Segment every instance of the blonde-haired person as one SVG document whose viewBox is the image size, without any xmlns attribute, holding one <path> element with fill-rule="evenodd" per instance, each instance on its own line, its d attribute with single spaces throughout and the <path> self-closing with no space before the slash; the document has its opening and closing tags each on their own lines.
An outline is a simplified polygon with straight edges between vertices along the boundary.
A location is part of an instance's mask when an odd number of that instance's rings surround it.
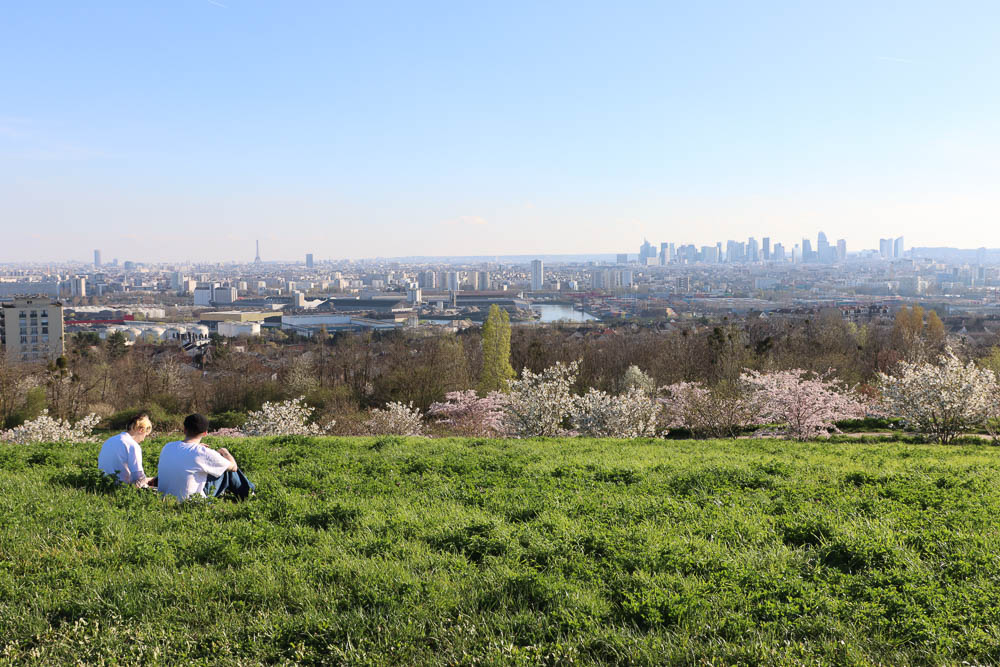
<svg viewBox="0 0 1000 667">
<path fill-rule="evenodd" d="M 125 431 L 106 440 L 103 444 L 98 460 L 98 467 L 106 474 L 117 478 L 119 482 L 141 488 L 149 487 L 151 481 L 147 479 L 143 468 L 141 443 L 149 436 L 154 427 L 147 413 L 141 412 L 130 420 Z"/>
</svg>

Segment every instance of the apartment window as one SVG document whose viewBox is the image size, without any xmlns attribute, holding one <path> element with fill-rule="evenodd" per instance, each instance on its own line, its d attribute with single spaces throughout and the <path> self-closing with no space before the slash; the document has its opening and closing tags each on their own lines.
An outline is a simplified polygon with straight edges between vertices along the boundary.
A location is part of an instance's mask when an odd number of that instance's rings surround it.
<svg viewBox="0 0 1000 667">
<path fill-rule="evenodd" d="M 43 343 L 48 343 L 49 341 L 49 336 L 47 335 L 42 335 L 41 339 Z"/>
<path fill-rule="evenodd" d="M 45 324 L 44 323 L 42 327 L 41 327 L 43 335 L 48 333 L 48 326 Z"/>
<path fill-rule="evenodd" d="M 21 336 L 20 337 L 20 343 L 23 345 L 27 344 L 27 336 L 23 335 Z"/>
</svg>

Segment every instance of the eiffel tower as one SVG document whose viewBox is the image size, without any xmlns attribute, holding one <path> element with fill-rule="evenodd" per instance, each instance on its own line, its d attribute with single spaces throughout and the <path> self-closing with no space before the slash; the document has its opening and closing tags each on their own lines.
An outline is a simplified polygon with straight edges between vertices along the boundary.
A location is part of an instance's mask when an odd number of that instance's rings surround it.
<svg viewBox="0 0 1000 667">
<path fill-rule="evenodd" d="M 259 240 L 257 240 L 256 243 L 256 256 L 254 262 L 254 264 L 261 264 L 261 259 L 259 251 Z"/>
</svg>

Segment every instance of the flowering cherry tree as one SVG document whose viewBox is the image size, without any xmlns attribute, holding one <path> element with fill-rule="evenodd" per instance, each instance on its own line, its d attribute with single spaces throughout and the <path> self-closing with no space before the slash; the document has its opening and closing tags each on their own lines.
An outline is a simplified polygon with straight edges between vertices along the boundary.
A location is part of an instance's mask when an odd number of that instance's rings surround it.
<svg viewBox="0 0 1000 667">
<path fill-rule="evenodd" d="M 623 375 L 621 384 L 624 392 L 634 388 L 645 392 L 650 399 L 656 396 L 657 389 L 655 380 L 645 373 L 636 365 L 630 365 Z"/>
<path fill-rule="evenodd" d="M 762 373 L 755 371 L 746 371 L 741 379 L 755 390 L 751 399 L 759 405 L 763 419 L 784 423 L 786 435 L 800 441 L 826 434 L 834 425 L 834 421 L 862 417 L 866 415 L 865 402 L 830 379 L 830 373 L 816 375 L 800 369 Z"/>
<path fill-rule="evenodd" d="M 441 423 L 449 425 L 461 434 L 476 437 L 498 435 L 502 432 L 504 412 L 501 407 L 498 393 L 492 392 L 482 399 L 474 389 L 465 391 L 450 392 L 445 395 L 446 401 L 433 403 L 428 410 L 428 416 L 439 419 Z"/>
<path fill-rule="evenodd" d="M 907 428 L 933 438 L 942 443 L 948 443 L 963 432 L 984 425 L 990 425 L 998 416 L 997 402 L 1000 391 L 996 375 L 990 370 L 977 367 L 974 362 L 963 363 L 949 350 L 938 358 L 937 363 L 920 363 L 900 362 L 895 375 L 880 373 L 878 380 L 882 403 L 887 412 L 901 418 Z"/>
<path fill-rule="evenodd" d="M 36 418 L 11 429 L 0 432 L 0 441 L 16 444 L 32 444 L 52 442 L 91 442 L 95 441 L 92 434 L 94 428 L 100 421 L 100 417 L 94 414 L 88 415 L 74 424 L 67 420 L 50 417 L 47 408 Z"/>
<path fill-rule="evenodd" d="M 326 431 L 334 425 L 333 421 L 323 427 L 315 423 L 307 423 L 315 409 L 304 403 L 304 396 L 280 402 L 265 402 L 260 411 L 252 411 L 248 413 L 246 421 L 242 429 L 245 434 L 251 436 L 306 435 L 317 435 Z"/>
<path fill-rule="evenodd" d="M 650 399 L 649 395 L 639 387 L 633 387 L 618 397 L 592 388 L 585 395 L 574 398 L 571 418 L 573 425 L 581 434 L 596 437 L 627 438 L 652 437 L 656 435 L 657 417 L 662 405 Z"/>
<path fill-rule="evenodd" d="M 663 419 L 668 429 L 685 428 L 698 437 L 736 437 L 746 428 L 760 424 L 761 409 L 757 401 L 753 400 L 744 383 L 721 385 L 711 390 L 697 382 L 681 382 L 661 388 L 662 397 L 658 399 L 663 407 Z"/>
<path fill-rule="evenodd" d="M 568 364 L 559 362 L 537 374 L 525 368 L 520 378 L 509 382 L 509 392 L 498 397 L 503 413 L 504 430 L 515 437 L 550 437 L 566 434 L 564 426 L 573 412 L 574 402 L 570 389 L 578 374 L 579 362 L 575 361 Z"/>
<path fill-rule="evenodd" d="M 384 408 L 371 410 L 368 419 L 364 425 L 365 432 L 370 435 L 388 435 L 419 436 L 423 435 L 423 423 L 421 411 L 413 406 L 412 402 L 407 404 L 400 402 L 389 402 Z"/>
</svg>

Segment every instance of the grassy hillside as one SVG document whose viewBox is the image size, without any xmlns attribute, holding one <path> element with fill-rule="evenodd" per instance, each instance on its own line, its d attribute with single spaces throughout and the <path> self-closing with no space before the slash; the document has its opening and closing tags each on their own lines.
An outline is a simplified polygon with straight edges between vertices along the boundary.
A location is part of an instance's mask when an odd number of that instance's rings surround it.
<svg viewBox="0 0 1000 667">
<path fill-rule="evenodd" d="M 249 503 L 203 502 L 179 506 L 146 493 L 109 487 L 93 471 L 99 446 L 0 446 L 0 662 L 236 663 L 295 662 L 428 664 L 497 662 L 770 663 L 919 663 L 1000 662 L 1000 452 L 994 448 L 737 441 L 495 441 L 302 438 L 232 440 L 227 444 L 258 486 L 259 496 Z M 160 444 L 146 443 L 148 469 L 153 470 Z"/>
</svg>

